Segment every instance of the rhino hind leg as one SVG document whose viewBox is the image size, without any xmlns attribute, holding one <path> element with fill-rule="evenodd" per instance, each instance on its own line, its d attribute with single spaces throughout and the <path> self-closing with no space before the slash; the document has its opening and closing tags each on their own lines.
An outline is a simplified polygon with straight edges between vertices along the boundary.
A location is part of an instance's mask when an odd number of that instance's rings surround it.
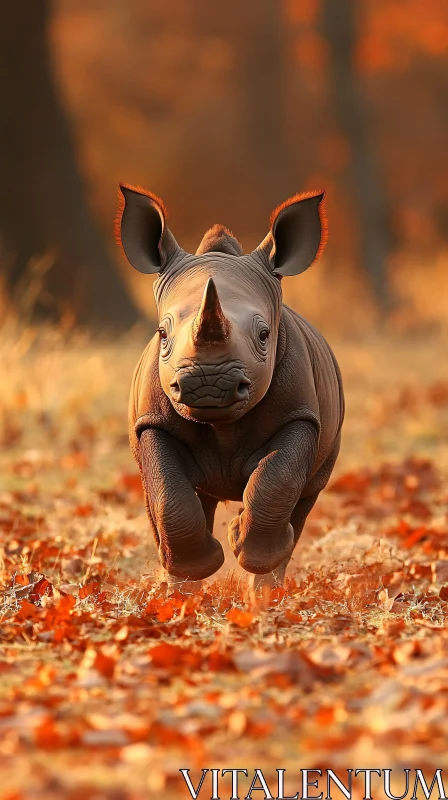
<svg viewBox="0 0 448 800">
<path fill-rule="evenodd" d="M 196 493 L 199 498 L 201 502 L 206 519 L 207 525 L 207 529 L 213 534 L 214 519 L 217 506 L 219 502 L 217 498 L 213 497 L 202 492 L 197 489 Z"/>
</svg>

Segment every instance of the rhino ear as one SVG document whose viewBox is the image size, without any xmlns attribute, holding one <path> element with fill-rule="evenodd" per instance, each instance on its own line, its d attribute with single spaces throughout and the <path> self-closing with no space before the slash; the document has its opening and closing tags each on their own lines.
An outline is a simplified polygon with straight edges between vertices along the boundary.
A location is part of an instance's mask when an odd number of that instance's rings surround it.
<svg viewBox="0 0 448 800">
<path fill-rule="evenodd" d="M 166 210 L 161 200 L 155 195 L 142 189 L 125 184 L 119 184 L 118 203 L 118 210 L 116 220 L 116 235 L 118 243 L 122 248 L 128 260 L 134 268 L 143 273 L 149 274 L 162 272 L 175 251 L 180 249 L 176 241 L 166 225 Z"/>
<path fill-rule="evenodd" d="M 267 252 L 272 270 L 278 277 L 296 275 L 305 271 L 324 250 L 327 237 L 327 228 L 324 201 L 325 192 L 321 191 L 299 194 L 291 198 L 274 210 L 271 219 L 271 231 L 260 247 Z"/>
</svg>

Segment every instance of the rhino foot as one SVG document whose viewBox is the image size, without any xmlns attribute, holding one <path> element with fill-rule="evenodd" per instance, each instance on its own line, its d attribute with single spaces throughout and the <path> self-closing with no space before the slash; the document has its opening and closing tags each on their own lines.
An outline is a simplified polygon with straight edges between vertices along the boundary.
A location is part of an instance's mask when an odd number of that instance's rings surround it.
<svg viewBox="0 0 448 800">
<path fill-rule="evenodd" d="M 240 566 L 247 571 L 259 575 L 270 573 L 277 568 L 284 562 L 288 562 L 294 547 L 294 531 L 292 525 L 288 523 L 283 531 L 276 530 L 269 534 L 257 535 L 256 531 L 246 530 L 242 513 L 239 517 L 235 517 L 229 525 L 228 536 L 230 544 Z"/>
<path fill-rule="evenodd" d="M 175 552 L 169 547 L 159 546 L 159 557 L 162 565 L 168 574 L 173 577 L 185 581 L 196 581 L 204 579 L 211 576 L 221 567 L 224 562 L 224 553 L 220 542 L 214 538 L 211 534 L 207 533 L 205 541 L 197 553 L 191 552 L 191 548 L 186 548 L 185 551 L 179 549 Z"/>
</svg>

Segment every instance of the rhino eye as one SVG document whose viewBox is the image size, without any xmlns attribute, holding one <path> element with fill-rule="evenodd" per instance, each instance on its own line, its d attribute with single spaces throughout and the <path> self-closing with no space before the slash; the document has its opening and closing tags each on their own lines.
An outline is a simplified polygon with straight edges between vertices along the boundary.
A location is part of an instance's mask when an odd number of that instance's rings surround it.
<svg viewBox="0 0 448 800">
<path fill-rule="evenodd" d="M 161 354 L 163 358 L 169 357 L 171 353 L 173 345 L 173 337 L 172 333 L 173 329 L 173 322 L 170 316 L 167 316 L 161 321 L 157 330 L 159 334 Z"/>
<path fill-rule="evenodd" d="M 253 326 L 254 342 L 256 349 L 260 356 L 264 358 L 267 353 L 268 344 L 267 343 L 270 333 L 269 327 L 267 323 L 261 315 L 255 315 L 253 321 Z"/>
</svg>

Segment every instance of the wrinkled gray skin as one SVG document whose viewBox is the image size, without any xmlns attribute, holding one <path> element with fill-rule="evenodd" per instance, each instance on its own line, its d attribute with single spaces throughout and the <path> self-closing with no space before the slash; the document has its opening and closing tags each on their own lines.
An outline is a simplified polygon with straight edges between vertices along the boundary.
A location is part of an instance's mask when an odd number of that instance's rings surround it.
<svg viewBox="0 0 448 800">
<path fill-rule="evenodd" d="M 341 378 L 334 356 L 322 336 L 298 314 L 282 304 L 281 278 L 305 271 L 322 248 L 322 194 L 294 197 L 274 213 L 271 231 L 256 251 L 245 255 L 229 231 L 218 225 L 207 232 L 195 256 L 182 251 L 167 227 L 162 203 L 155 196 L 122 184 L 118 226 L 122 245 L 129 262 L 141 272 L 159 274 L 154 286 L 159 316 L 159 330 L 146 348 L 135 371 L 130 400 L 130 441 L 142 476 L 150 525 L 158 548 L 161 563 L 170 575 L 185 580 L 202 580 L 217 571 L 224 561 L 222 546 L 213 536 L 213 520 L 218 501 L 240 500 L 245 510 L 229 524 L 229 541 L 240 566 L 257 577 L 253 583 L 280 583 L 311 508 L 328 480 L 338 455 L 344 410 Z"/>
</svg>

